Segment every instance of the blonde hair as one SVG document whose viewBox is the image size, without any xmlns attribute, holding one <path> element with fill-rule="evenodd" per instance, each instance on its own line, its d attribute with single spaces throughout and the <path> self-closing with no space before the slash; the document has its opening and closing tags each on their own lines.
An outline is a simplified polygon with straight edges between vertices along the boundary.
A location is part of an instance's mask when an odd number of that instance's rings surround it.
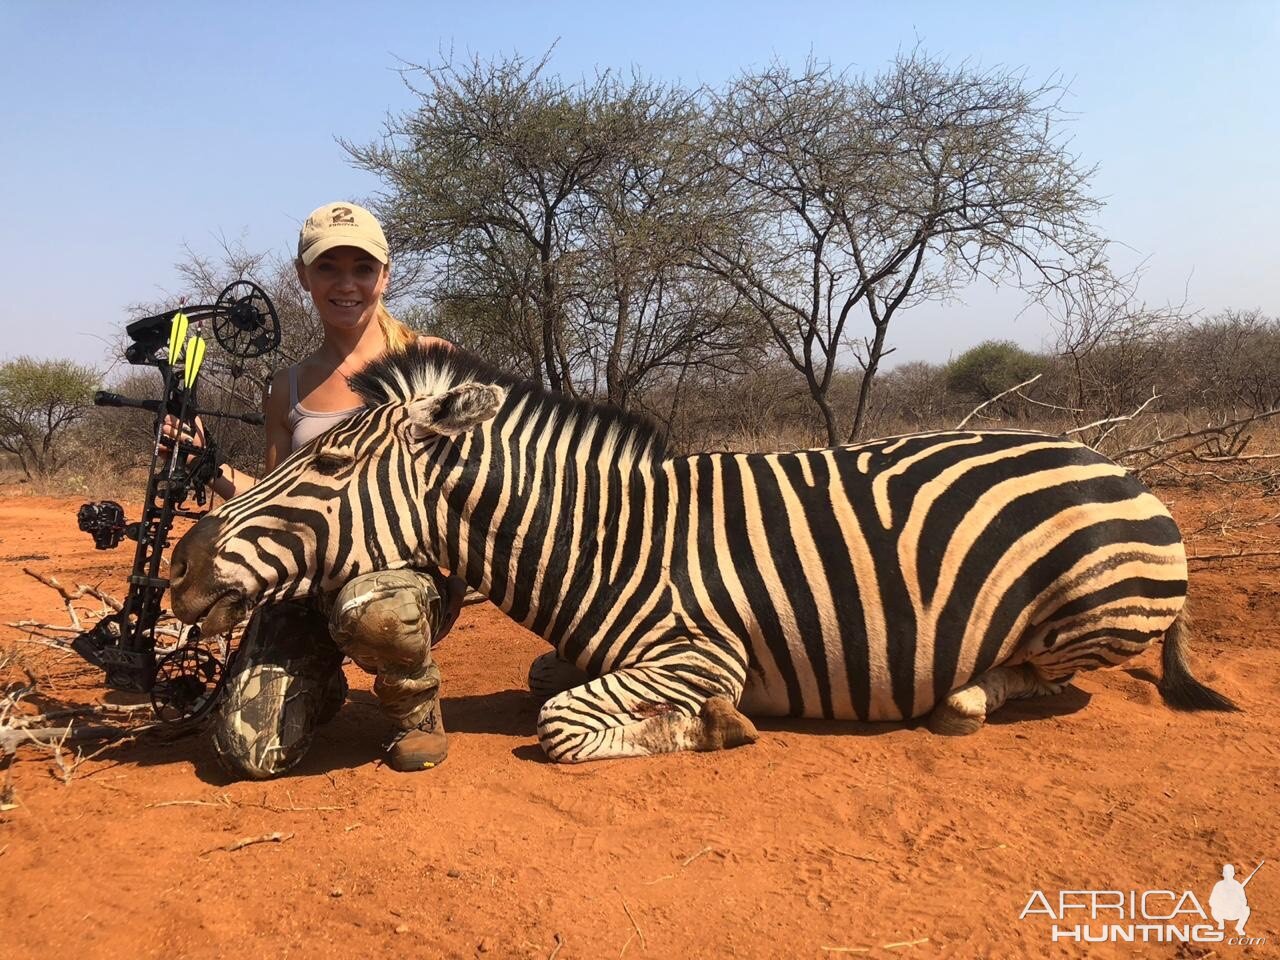
<svg viewBox="0 0 1280 960">
<path fill-rule="evenodd" d="M 380 298 L 376 308 L 375 317 L 383 334 L 388 351 L 394 353 L 403 351 L 418 339 L 417 334 L 402 322 L 393 317 Z"/>
</svg>

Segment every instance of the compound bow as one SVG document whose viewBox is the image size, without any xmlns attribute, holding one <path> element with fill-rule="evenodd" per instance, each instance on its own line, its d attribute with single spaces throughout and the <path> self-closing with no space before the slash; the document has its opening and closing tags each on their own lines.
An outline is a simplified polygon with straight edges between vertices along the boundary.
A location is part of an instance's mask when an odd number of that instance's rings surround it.
<svg viewBox="0 0 1280 960">
<path fill-rule="evenodd" d="M 185 440 L 181 428 L 172 439 L 165 432 L 168 418 L 195 432 L 194 418 L 225 418 L 259 426 L 264 422 L 260 413 L 233 413 L 200 408 L 196 395 L 207 342 L 197 332 L 188 336 L 189 327 L 211 326 L 214 338 L 230 357 L 233 378 L 243 371 L 243 361 L 263 356 L 280 345 L 280 323 L 273 303 L 257 284 L 243 280 L 230 284 L 212 305 L 187 306 L 135 321 L 125 328 L 131 342 L 124 354 L 130 364 L 157 367 L 165 388 L 161 399 L 136 400 L 100 390 L 95 396 L 95 405 L 144 409 L 155 415 L 154 440 L 142 516 L 136 523 L 126 523 L 123 507 L 113 501 L 86 503 L 78 511 L 79 528 L 91 534 L 98 549 L 114 549 L 124 536 L 137 542 L 125 600 L 120 611 L 105 617 L 70 643 L 85 660 L 104 670 L 108 687 L 148 693 L 157 716 L 167 721 L 195 720 L 213 706 L 223 686 L 231 651 L 230 638 L 204 638 L 196 626 L 186 628 L 173 648 L 157 656 L 157 626 L 168 579 L 161 575 L 161 563 L 175 518 L 199 518 L 208 508 L 207 488 L 223 461 L 206 427 L 203 445 Z"/>
</svg>

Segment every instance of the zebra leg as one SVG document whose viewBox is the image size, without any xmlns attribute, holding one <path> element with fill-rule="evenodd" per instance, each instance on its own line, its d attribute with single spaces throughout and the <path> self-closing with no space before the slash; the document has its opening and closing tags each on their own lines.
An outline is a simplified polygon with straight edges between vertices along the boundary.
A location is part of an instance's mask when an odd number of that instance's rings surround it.
<svg viewBox="0 0 1280 960">
<path fill-rule="evenodd" d="M 1061 691 L 1068 677 L 1061 682 L 1050 682 L 1040 676 L 1033 665 L 1026 663 L 1014 666 L 997 666 L 980 675 L 968 684 L 950 693 L 929 715 L 928 726 L 932 733 L 943 735 L 966 735 L 976 732 L 984 723 L 988 715 L 996 710 L 1008 700 L 1055 694 Z"/>
<path fill-rule="evenodd" d="M 725 749 L 754 742 L 759 736 L 752 722 L 734 706 L 742 688 L 739 682 L 734 690 L 719 684 L 708 690 L 707 663 L 641 664 L 616 671 L 556 695 L 542 706 L 538 721 L 538 740 L 550 759 L 563 763 L 652 755 L 686 750 L 703 751 Z"/>
<path fill-rule="evenodd" d="M 573 664 L 561 658 L 557 651 L 553 650 L 539 656 L 532 661 L 528 673 L 528 687 L 531 693 L 544 700 L 573 688 L 587 683 L 589 679 L 586 673 Z"/>
</svg>

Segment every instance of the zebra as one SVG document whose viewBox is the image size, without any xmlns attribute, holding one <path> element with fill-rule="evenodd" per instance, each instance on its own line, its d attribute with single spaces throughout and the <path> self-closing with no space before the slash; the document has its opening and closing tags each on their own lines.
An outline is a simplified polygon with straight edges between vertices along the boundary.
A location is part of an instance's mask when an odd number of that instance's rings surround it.
<svg viewBox="0 0 1280 960">
<path fill-rule="evenodd" d="M 186 622 L 203 621 L 205 633 L 224 632 L 257 604 L 325 592 L 370 569 L 442 565 L 556 648 L 531 669 L 531 681 L 548 695 L 537 717 L 538 741 L 552 761 L 569 762 L 738 746 L 758 739 L 751 716 L 903 721 L 924 717 L 936 734 L 971 734 L 1008 699 L 1055 693 L 1077 672 L 1122 663 L 1163 637 L 1162 696 L 1174 708 L 1231 710 L 1235 704 L 1193 678 L 1186 660 L 1186 559 L 1179 529 L 1163 504 L 1124 468 L 1078 442 L 1034 432 L 957 430 L 915 434 L 802 452 L 669 454 L 658 429 L 637 417 L 506 376 L 464 351 L 415 346 L 376 362 L 351 380 L 367 409 L 291 455 L 251 490 L 219 506 L 193 526 L 172 554 L 172 608 Z"/>
</svg>

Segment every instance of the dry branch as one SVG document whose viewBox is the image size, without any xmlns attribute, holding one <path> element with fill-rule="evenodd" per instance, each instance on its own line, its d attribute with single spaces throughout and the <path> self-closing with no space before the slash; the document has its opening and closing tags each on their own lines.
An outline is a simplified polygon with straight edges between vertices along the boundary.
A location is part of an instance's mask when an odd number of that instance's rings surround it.
<svg viewBox="0 0 1280 960">
<path fill-rule="evenodd" d="M 153 723 L 145 726 L 133 729 L 111 726 L 90 726 L 78 728 L 68 725 L 64 727 L 23 727 L 8 729 L 0 728 L 0 753 L 12 755 L 18 747 L 29 742 L 42 747 L 53 747 L 73 743 L 130 738 L 155 727 Z"/>
<path fill-rule="evenodd" d="M 107 704 L 97 704 L 49 711 L 39 714 L 26 717 L 14 718 L 9 724 L 15 727 L 28 727 L 35 723 L 70 717 L 107 716 L 116 715 L 128 718 L 140 713 L 149 713 L 153 710 L 150 704 L 123 705 Z"/>
<path fill-rule="evenodd" d="M 643 933 L 629 907 L 619 891 L 619 896 L 624 910 L 634 929 L 634 934 L 628 938 L 624 944 L 620 953 L 620 957 L 624 954 L 631 941 L 635 936 L 639 937 L 642 950 L 647 950 L 647 944 Z"/>
<path fill-rule="evenodd" d="M 1115 455 L 1114 459 L 1146 455 L 1188 440 L 1198 441 L 1182 449 L 1164 455 L 1145 465 L 1142 469 L 1148 469 L 1196 449 L 1200 444 L 1214 438 L 1221 438 L 1230 431 L 1235 430 L 1239 431 L 1250 425 L 1268 420 L 1280 414 L 1280 407 L 1271 410 L 1196 430 L 1186 431 L 1168 438 L 1162 438 L 1143 446 L 1124 450 Z"/>
<path fill-rule="evenodd" d="M 144 806 L 147 808 L 161 808 L 175 806 L 209 806 L 228 807 L 231 805 L 230 800 L 225 794 L 219 795 L 219 799 L 214 801 L 202 800 L 177 800 L 149 803 Z"/>
<path fill-rule="evenodd" d="M 37 630 L 60 633 L 80 634 L 84 630 L 79 626 L 63 626 L 45 623 L 33 620 L 22 620 L 14 622 L 6 622 L 7 626 L 28 631 Z M 68 644 L 56 643 L 57 647 L 68 648 Z"/>
<path fill-rule="evenodd" d="M 282 843 L 292 838 L 296 834 L 292 833 L 287 834 L 275 832 L 270 834 L 254 837 L 247 837 L 225 846 L 216 846 L 201 853 L 202 857 L 217 851 L 233 852 L 255 844 L 268 843 Z"/>
<path fill-rule="evenodd" d="M 1229 560 L 1263 557 L 1273 557 L 1280 556 L 1280 550 L 1272 550 L 1268 551 L 1244 551 L 1233 553 L 1199 554 L 1186 556 L 1188 562 L 1197 561 L 1208 562 L 1206 561 Z"/>
<path fill-rule="evenodd" d="M 683 860 L 681 864 L 682 868 L 687 866 L 697 859 L 705 854 L 713 851 L 713 847 L 707 846 Z"/>
<path fill-rule="evenodd" d="M 1063 436 L 1070 436 L 1077 433 L 1081 433 L 1094 428 L 1110 424 L 1111 428 L 1106 431 L 1097 438 L 1089 445 L 1095 448 L 1114 432 L 1115 427 L 1121 423 L 1133 421 L 1152 403 L 1161 396 L 1153 392 L 1152 396 L 1143 403 L 1131 413 L 1126 415 L 1104 418 L 1077 428 L 1065 431 Z"/>
<path fill-rule="evenodd" d="M 1004 391 L 978 405 L 962 420 L 953 429 L 962 430 L 968 423 L 973 418 L 983 409 L 1010 394 L 1016 392 L 1040 379 L 1044 374 L 1036 374 L 1035 376 Z"/>
<path fill-rule="evenodd" d="M 55 577 L 42 575 L 28 567 L 24 567 L 23 572 L 45 585 L 57 591 L 68 604 L 74 600 L 89 596 L 97 600 L 118 613 L 123 607 L 121 602 L 98 588 L 78 583 L 74 591 L 62 586 Z"/>
</svg>

